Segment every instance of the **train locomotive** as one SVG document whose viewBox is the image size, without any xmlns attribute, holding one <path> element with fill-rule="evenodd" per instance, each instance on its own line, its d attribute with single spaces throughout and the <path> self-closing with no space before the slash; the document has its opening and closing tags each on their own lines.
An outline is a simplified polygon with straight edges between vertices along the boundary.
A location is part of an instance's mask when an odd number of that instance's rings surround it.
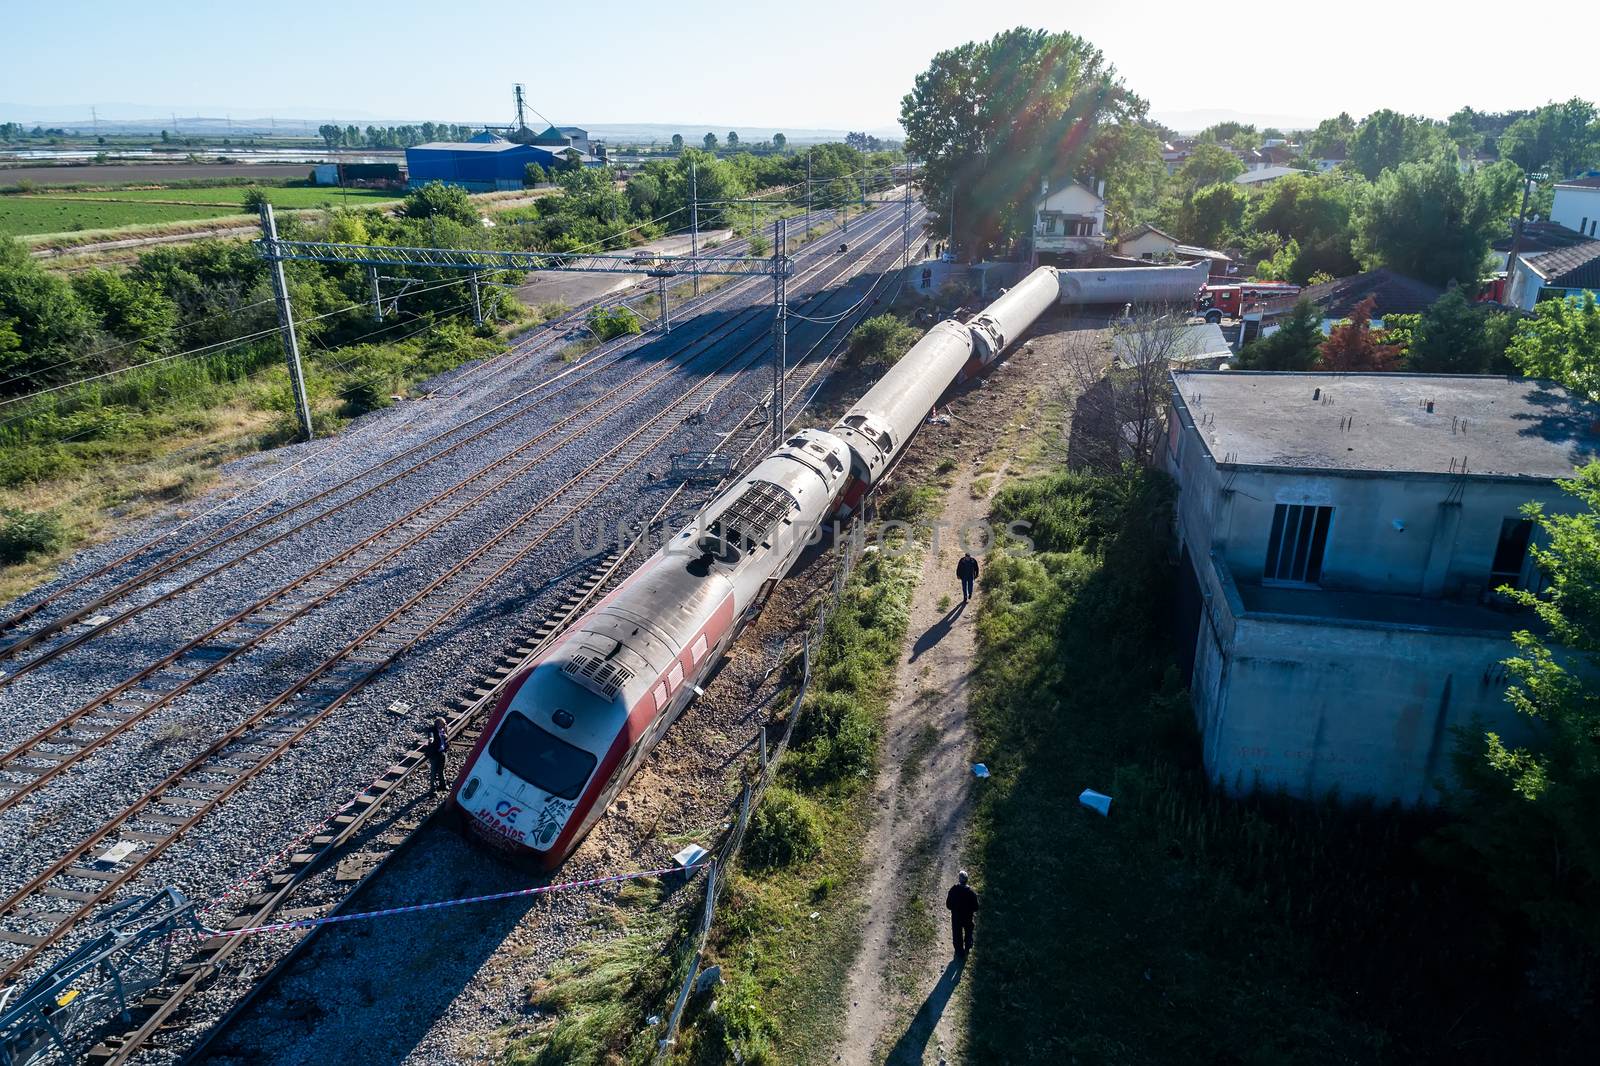
<svg viewBox="0 0 1600 1066">
<path fill-rule="evenodd" d="M 1056 270 L 1042 266 L 966 323 L 950 320 L 934 326 L 829 431 L 799 430 L 699 512 L 693 521 L 577 622 L 535 662 L 509 682 L 456 781 L 450 798 L 475 836 L 550 868 L 558 866 L 598 821 L 688 703 L 732 640 L 765 582 L 783 576 L 829 517 L 850 513 L 890 469 L 945 388 L 989 364 L 1060 297 Z"/>
</svg>

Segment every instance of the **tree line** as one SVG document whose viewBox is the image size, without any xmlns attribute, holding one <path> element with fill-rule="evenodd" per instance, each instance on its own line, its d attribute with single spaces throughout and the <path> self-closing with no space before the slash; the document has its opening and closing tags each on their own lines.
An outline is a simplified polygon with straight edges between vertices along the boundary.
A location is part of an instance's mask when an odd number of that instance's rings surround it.
<svg viewBox="0 0 1600 1066">
<path fill-rule="evenodd" d="M 1489 244 L 1507 234 L 1520 205 L 1523 176 L 1533 172 L 1560 179 L 1600 165 L 1600 116 L 1592 102 L 1576 99 L 1523 112 L 1489 114 L 1462 108 L 1445 123 L 1382 109 L 1357 122 L 1345 113 L 1302 133 L 1300 166 L 1315 172 L 1318 160 L 1339 160 L 1330 170 L 1278 179 L 1256 192 L 1233 182 L 1246 169 L 1239 156 L 1284 131 L 1225 122 L 1200 133 L 1182 167 L 1170 175 L 1162 160 L 1163 144 L 1174 133 L 1147 118 L 1148 107 L 1092 44 L 1073 34 L 1017 29 L 937 54 L 901 103 L 908 152 L 926 163 L 925 185 L 932 230 L 950 233 L 957 253 L 974 258 L 1018 249 L 1030 234 L 1042 180 L 1106 181 L 1107 231 L 1123 233 L 1142 223 L 1152 223 L 1183 242 L 1240 253 L 1260 277 L 1301 283 L 1384 265 L 1421 280 L 1475 286 L 1488 261 Z M 1530 204 L 1534 212 L 1549 210 L 1548 182 Z"/>
<path fill-rule="evenodd" d="M 482 131 L 481 127 L 448 123 L 426 123 L 384 127 L 369 125 L 362 129 L 355 125 L 322 124 L 317 131 L 329 149 L 348 148 L 399 149 L 437 141 L 461 142 Z"/>
</svg>

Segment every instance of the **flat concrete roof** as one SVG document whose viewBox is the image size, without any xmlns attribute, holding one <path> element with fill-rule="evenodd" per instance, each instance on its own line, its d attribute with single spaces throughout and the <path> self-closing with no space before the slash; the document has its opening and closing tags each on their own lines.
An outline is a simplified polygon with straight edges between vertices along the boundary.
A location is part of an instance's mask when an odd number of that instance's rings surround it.
<svg viewBox="0 0 1600 1066">
<path fill-rule="evenodd" d="M 1579 399 L 1552 382 L 1491 376 L 1407 374 L 1357 374 L 1220 371 L 1173 372 L 1178 398 L 1188 411 L 1215 461 L 1225 465 L 1359 472 L 1458 474 L 1464 462 L 1468 475 L 1549 479 L 1570 476 L 1576 467 L 1600 456 L 1600 405 Z"/>
</svg>

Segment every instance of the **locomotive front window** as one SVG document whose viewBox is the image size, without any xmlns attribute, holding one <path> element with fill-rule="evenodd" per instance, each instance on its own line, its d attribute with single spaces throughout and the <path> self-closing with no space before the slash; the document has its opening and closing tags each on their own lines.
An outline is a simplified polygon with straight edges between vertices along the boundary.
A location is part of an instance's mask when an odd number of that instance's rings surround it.
<svg viewBox="0 0 1600 1066">
<path fill-rule="evenodd" d="M 565 741 L 542 728 L 520 713 L 514 711 L 508 714 L 490 745 L 490 755 L 512 773 L 544 791 L 566 800 L 576 800 L 593 771 L 597 762 L 596 756 Z"/>
</svg>

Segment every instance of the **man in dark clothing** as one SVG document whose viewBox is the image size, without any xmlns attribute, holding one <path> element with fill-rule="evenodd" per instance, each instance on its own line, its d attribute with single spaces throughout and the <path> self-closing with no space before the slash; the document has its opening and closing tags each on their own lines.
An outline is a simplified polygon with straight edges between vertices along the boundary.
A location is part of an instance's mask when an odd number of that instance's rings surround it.
<svg viewBox="0 0 1600 1066">
<path fill-rule="evenodd" d="M 435 793 L 446 789 L 444 772 L 447 747 L 448 742 L 444 719 L 436 716 L 428 730 L 428 736 L 424 749 L 430 768 L 430 790 Z"/>
<path fill-rule="evenodd" d="M 975 914 L 979 908 L 978 896 L 968 884 L 968 871 L 961 870 L 958 875 L 958 882 L 948 890 L 946 904 L 951 913 L 952 938 L 957 959 L 964 959 L 973 945 Z"/>
<path fill-rule="evenodd" d="M 968 552 L 963 555 L 956 567 L 956 575 L 961 582 L 963 591 L 963 603 L 969 601 L 973 593 L 974 584 L 979 574 L 979 566 L 977 560 Z"/>
</svg>

